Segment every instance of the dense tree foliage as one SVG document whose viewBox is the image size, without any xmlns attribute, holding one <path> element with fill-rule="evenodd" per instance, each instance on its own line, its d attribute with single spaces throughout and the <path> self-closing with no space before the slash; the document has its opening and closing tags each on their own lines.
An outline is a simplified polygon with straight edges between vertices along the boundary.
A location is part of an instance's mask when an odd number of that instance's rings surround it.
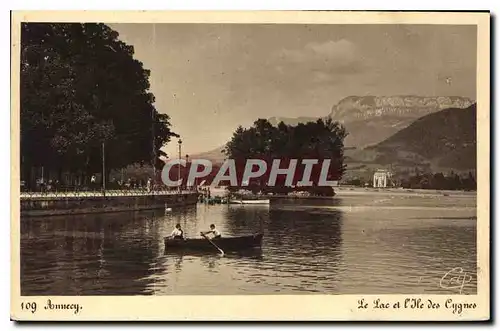
<svg viewBox="0 0 500 331">
<path fill-rule="evenodd" d="M 228 158 L 243 162 L 252 158 L 268 160 L 278 159 L 282 160 L 299 159 L 308 159 L 331 160 L 330 168 L 327 180 L 337 180 L 341 178 L 345 170 L 344 159 L 344 139 L 347 135 L 345 128 L 336 121 L 319 119 L 315 122 L 301 123 L 295 126 L 287 125 L 281 122 L 275 127 L 266 119 L 257 119 L 251 128 L 245 129 L 241 126 L 236 129 L 230 141 L 226 144 L 224 152 Z M 275 188 L 265 188 L 262 182 L 251 183 L 253 191 L 259 190 L 264 191 L 290 191 L 283 186 L 284 178 L 278 180 Z M 316 177 L 320 169 L 317 167 L 312 170 L 312 177 Z"/>
<path fill-rule="evenodd" d="M 409 189 L 424 189 L 447 190 L 458 190 L 473 191 L 477 190 L 476 178 L 472 172 L 458 174 L 452 171 L 448 174 L 427 172 L 418 172 L 411 174 L 407 173 L 404 175 L 401 174 L 393 178 L 389 178 L 388 183 L 388 187 L 401 187 Z M 373 182 L 371 178 L 351 178 L 342 182 L 342 185 L 359 186 L 372 186 Z"/>
<path fill-rule="evenodd" d="M 442 173 L 427 173 L 417 174 L 401 180 L 401 187 L 416 189 L 431 189 L 454 190 L 458 190 L 475 191 L 477 188 L 477 184 L 474 175 L 470 172 L 464 176 L 464 174 L 460 175 L 456 173 L 452 172 L 446 175 Z"/>
<path fill-rule="evenodd" d="M 118 40 L 118 33 L 104 24 L 70 24 L 22 23 L 20 88 L 21 100 L 21 160 L 22 176 L 30 185 L 31 172 L 34 167 L 44 167 L 45 173 L 54 172 L 60 177 L 62 172 L 68 172 L 88 178 L 89 174 L 102 172 L 102 145 L 104 145 L 107 172 L 134 163 L 163 164 L 157 158 L 163 153 L 159 149 L 176 135 L 170 131 L 169 115 L 158 113 L 154 106 L 154 97 L 149 91 L 149 71 L 144 69 L 142 63 L 133 58 L 134 48 Z"/>
</svg>

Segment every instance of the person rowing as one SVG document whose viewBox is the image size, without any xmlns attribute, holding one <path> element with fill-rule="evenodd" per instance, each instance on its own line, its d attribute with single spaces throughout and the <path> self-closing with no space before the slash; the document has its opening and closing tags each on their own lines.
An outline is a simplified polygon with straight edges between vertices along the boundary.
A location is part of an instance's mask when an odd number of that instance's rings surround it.
<svg viewBox="0 0 500 331">
<path fill-rule="evenodd" d="M 203 236 L 205 236 L 209 234 L 211 235 L 211 239 L 219 238 L 221 237 L 221 233 L 217 230 L 214 224 L 211 224 L 210 226 L 210 230 L 208 231 L 203 231 L 199 233 Z"/>
<path fill-rule="evenodd" d="M 171 234 L 171 237 L 174 239 L 184 239 L 183 232 L 183 231 L 180 224 L 178 222 L 175 227 Z"/>
</svg>

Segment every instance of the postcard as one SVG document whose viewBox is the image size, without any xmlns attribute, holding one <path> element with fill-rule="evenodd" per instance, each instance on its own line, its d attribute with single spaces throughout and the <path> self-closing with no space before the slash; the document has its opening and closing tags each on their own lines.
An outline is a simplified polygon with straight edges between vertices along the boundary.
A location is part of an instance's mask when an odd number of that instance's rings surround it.
<svg viewBox="0 0 500 331">
<path fill-rule="evenodd" d="M 483 321 L 490 320 L 490 12 L 211 11 L 13 11 L 12 15 L 11 202 L 11 320 L 22 321 Z"/>
</svg>

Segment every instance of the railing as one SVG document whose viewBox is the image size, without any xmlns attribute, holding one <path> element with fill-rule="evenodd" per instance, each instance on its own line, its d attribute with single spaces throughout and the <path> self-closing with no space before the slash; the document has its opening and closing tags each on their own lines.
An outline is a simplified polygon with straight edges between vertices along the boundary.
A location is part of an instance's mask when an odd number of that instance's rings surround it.
<svg viewBox="0 0 500 331">
<path fill-rule="evenodd" d="M 92 197 L 115 196 L 119 197 L 122 196 L 140 196 L 163 195 L 173 195 L 180 194 L 199 193 L 195 188 L 184 188 L 181 190 L 177 189 L 163 189 L 157 190 L 137 189 L 115 190 L 64 190 L 66 191 L 58 190 L 49 190 L 38 192 L 32 192 L 34 191 L 27 192 L 25 191 L 20 193 L 20 198 L 49 198 L 54 197 L 54 198 L 77 197 Z"/>
</svg>

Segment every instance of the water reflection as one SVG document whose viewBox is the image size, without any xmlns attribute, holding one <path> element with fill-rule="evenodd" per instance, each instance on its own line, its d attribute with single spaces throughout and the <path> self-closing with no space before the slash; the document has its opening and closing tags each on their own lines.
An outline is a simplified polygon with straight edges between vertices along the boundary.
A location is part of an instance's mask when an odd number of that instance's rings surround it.
<svg viewBox="0 0 500 331">
<path fill-rule="evenodd" d="M 21 219 L 21 291 L 23 295 L 53 295 L 214 294 L 321 293 L 451 293 L 438 287 L 439 280 L 447 269 L 459 266 L 471 273 L 476 274 L 476 230 L 475 209 L 462 209 L 464 202 L 446 200 L 443 208 L 402 209 L 407 205 L 408 199 L 386 199 L 382 203 L 378 197 L 337 198 L 321 206 L 317 203 L 295 205 L 287 201 L 277 206 L 217 205 L 199 205 L 191 208 L 140 212 L 31 218 Z M 163 237 L 169 235 L 176 223 L 180 223 L 188 237 L 199 237 L 200 230 L 206 230 L 211 223 L 215 223 L 223 235 L 236 236 L 256 233 L 264 229 L 263 248 L 220 256 L 217 252 L 165 252 Z M 464 294 L 475 293 L 477 285 L 475 281 L 467 285 Z M 374 204 L 385 204 L 401 208 L 375 208 Z M 416 207 L 418 201 L 412 200 L 411 205 Z M 430 203 L 424 199 L 422 205 Z"/>
<path fill-rule="evenodd" d="M 473 275 L 477 275 L 476 262 L 477 253 L 475 241 L 477 236 L 475 227 L 469 225 L 468 222 L 460 224 L 460 220 L 456 220 L 455 225 L 443 225 L 439 227 L 420 228 L 415 230 L 410 234 L 408 230 L 398 230 L 393 238 L 408 238 L 407 245 L 412 248 L 407 252 L 415 262 L 419 269 L 422 270 L 429 267 L 428 256 L 433 256 L 433 262 L 440 265 L 441 272 L 431 275 L 426 275 L 420 276 L 419 281 L 434 284 L 438 283 L 445 273 L 454 268 L 459 267 L 463 269 L 466 274 Z M 463 294 L 475 293 L 477 285 L 477 277 L 473 276 L 470 283 L 466 283 L 462 291 Z M 451 294 L 458 294 L 457 289 L 450 289 L 446 291 Z M 433 292 L 442 292 L 444 289 L 433 289 Z M 458 227 L 463 231 L 456 231 Z"/>
</svg>

